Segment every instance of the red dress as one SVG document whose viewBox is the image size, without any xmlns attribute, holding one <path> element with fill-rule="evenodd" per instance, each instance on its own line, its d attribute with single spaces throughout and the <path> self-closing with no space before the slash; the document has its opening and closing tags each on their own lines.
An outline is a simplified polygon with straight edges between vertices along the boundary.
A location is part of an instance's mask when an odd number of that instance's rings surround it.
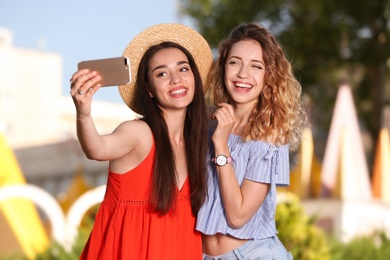
<svg viewBox="0 0 390 260">
<path fill-rule="evenodd" d="M 195 217 L 192 213 L 189 199 L 190 193 L 190 187 L 187 179 L 178 193 L 176 210 L 162 216 L 151 212 L 149 198 L 153 168 L 155 148 L 153 144 L 150 153 L 137 167 L 124 174 L 116 174 L 109 171 L 106 191 L 104 199 L 99 208 L 91 234 L 79 259 L 134 259 L 138 260 L 151 259 L 163 259 L 172 260 L 179 259 L 198 260 L 202 258 L 201 234 L 195 230 Z"/>
</svg>

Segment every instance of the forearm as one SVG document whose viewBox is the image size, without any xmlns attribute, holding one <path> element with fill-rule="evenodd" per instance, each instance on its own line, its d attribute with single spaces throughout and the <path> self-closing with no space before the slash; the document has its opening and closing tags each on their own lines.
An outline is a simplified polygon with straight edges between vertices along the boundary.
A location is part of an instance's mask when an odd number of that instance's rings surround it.
<svg viewBox="0 0 390 260">
<path fill-rule="evenodd" d="M 229 163 L 223 166 L 217 166 L 219 184 L 222 201 L 229 226 L 233 228 L 239 228 L 246 224 L 254 215 L 258 211 L 267 195 L 269 191 L 270 185 L 267 183 L 252 181 L 244 178 L 241 184 L 239 183 L 236 176 L 233 165 L 247 162 L 235 161 L 233 157 L 233 164 Z M 216 155 L 222 154 L 230 156 L 229 150 L 226 143 L 226 146 L 222 146 L 216 145 L 215 148 Z"/>
<path fill-rule="evenodd" d="M 104 145 L 103 141 L 96 128 L 93 120 L 91 115 L 85 116 L 81 116 L 77 115 L 76 128 L 77 126 L 77 135 L 80 142 L 81 147 L 88 159 L 100 160 L 102 156 L 101 154 L 102 148 Z"/>
<path fill-rule="evenodd" d="M 229 163 L 223 166 L 217 166 L 219 184 L 220 188 L 221 196 L 227 219 L 228 222 L 231 227 L 237 227 L 242 221 L 243 216 L 241 215 L 243 203 L 243 198 L 240 186 L 235 175 L 233 164 Z M 215 156 L 222 154 L 228 157 L 230 157 L 229 149 L 227 143 L 220 144 L 215 144 Z"/>
<path fill-rule="evenodd" d="M 246 220 L 242 210 L 243 202 L 243 198 L 240 187 L 238 183 L 233 170 L 227 169 L 233 167 L 225 165 L 226 169 L 222 169 L 218 170 L 218 176 L 219 182 L 222 201 L 229 226 L 233 228 L 238 228 L 245 224 Z"/>
</svg>

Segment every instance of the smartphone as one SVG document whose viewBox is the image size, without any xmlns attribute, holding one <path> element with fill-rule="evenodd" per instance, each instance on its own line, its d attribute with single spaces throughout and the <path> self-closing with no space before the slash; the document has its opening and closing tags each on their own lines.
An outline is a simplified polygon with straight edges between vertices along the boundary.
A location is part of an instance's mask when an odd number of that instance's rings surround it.
<svg viewBox="0 0 390 260">
<path fill-rule="evenodd" d="M 99 83 L 103 86 L 111 86 L 122 85 L 127 84 L 131 82 L 130 63 L 130 59 L 126 57 L 115 57 L 113 58 L 101 59 L 82 61 L 78 63 L 78 69 L 88 69 L 91 71 L 97 71 L 102 78 Z"/>
</svg>

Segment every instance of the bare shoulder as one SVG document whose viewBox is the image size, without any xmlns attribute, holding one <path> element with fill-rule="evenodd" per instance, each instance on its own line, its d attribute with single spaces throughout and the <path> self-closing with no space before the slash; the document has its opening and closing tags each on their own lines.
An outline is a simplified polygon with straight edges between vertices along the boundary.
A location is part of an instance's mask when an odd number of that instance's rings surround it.
<svg viewBox="0 0 390 260">
<path fill-rule="evenodd" d="M 151 130 L 147 124 L 141 120 L 134 120 L 130 121 L 126 121 L 121 124 L 114 130 L 114 134 L 118 136 L 115 150 L 122 155 L 118 156 L 115 160 L 111 160 L 110 167 L 111 171 L 118 173 L 123 173 L 127 172 L 135 167 L 141 163 L 146 157 L 150 152 L 151 148 L 153 144 L 153 135 Z"/>
<path fill-rule="evenodd" d="M 136 120 L 132 120 L 126 121 L 122 123 L 118 126 L 116 130 L 124 130 L 134 132 L 132 131 L 137 132 L 141 130 L 148 131 L 150 131 L 150 129 L 148 125 L 145 122 L 141 120 L 135 119 Z"/>
<path fill-rule="evenodd" d="M 153 137 L 152 132 L 149 126 L 144 121 L 140 120 L 130 120 L 122 123 L 113 131 L 121 135 L 125 139 L 129 140 L 130 139 L 134 142 L 138 142 L 138 145 L 142 145 L 142 144 L 146 145 L 152 141 Z"/>
</svg>

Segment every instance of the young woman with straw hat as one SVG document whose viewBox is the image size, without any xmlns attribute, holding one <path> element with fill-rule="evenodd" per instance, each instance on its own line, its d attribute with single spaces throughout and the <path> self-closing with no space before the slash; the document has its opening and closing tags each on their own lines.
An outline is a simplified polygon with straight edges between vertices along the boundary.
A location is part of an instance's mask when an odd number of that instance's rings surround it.
<svg viewBox="0 0 390 260">
<path fill-rule="evenodd" d="M 77 121 L 77 134 L 84 152 L 88 158 L 101 161 L 109 161 L 108 177 L 106 193 L 98 211 L 92 231 L 80 259 L 201 259 L 201 235 L 195 228 L 195 216 L 205 199 L 206 194 L 205 161 L 207 149 L 207 137 L 206 106 L 202 87 L 212 63 L 212 54 L 209 46 L 202 36 L 188 27 L 178 24 L 159 24 L 146 29 L 135 37 L 126 48 L 122 55 L 130 58 L 132 83 L 119 86 L 119 92 L 124 101 L 133 111 L 142 116 L 137 120 L 123 122 L 109 135 L 99 135 L 95 127 L 91 113 L 92 96 L 100 89 L 99 76 L 95 71 L 79 70 L 71 77 L 71 94 L 76 107 Z"/>
</svg>

